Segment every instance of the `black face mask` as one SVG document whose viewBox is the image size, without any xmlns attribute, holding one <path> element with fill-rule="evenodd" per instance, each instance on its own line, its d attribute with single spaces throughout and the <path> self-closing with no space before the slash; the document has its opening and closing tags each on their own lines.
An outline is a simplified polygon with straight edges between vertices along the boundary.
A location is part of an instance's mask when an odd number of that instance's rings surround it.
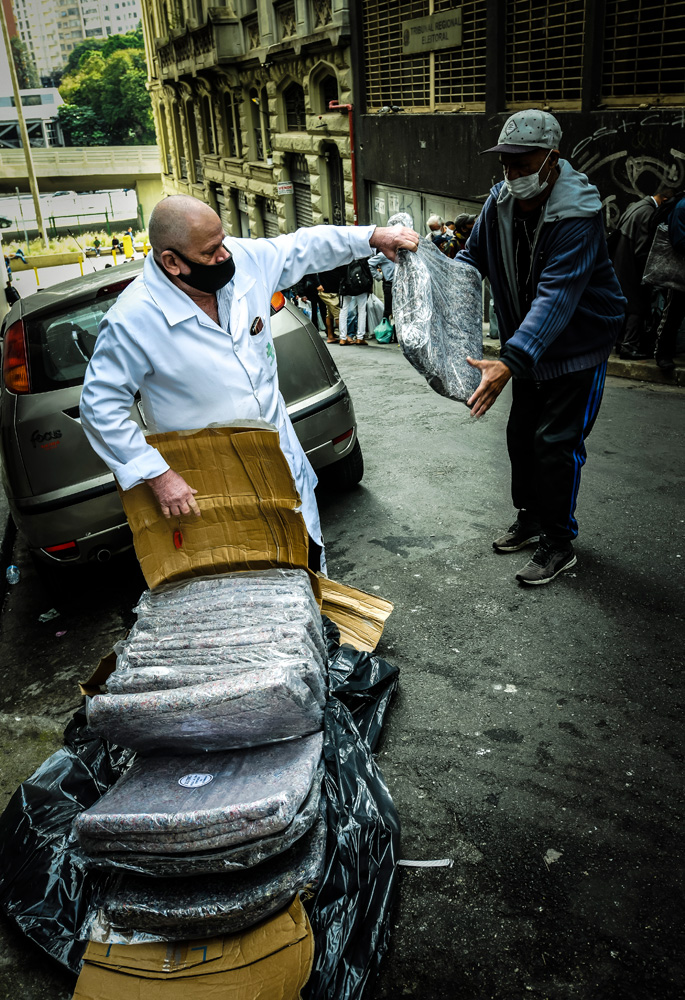
<svg viewBox="0 0 685 1000">
<path fill-rule="evenodd" d="M 177 250 L 172 248 L 167 248 L 178 256 L 191 269 L 189 274 L 179 274 L 177 277 L 186 284 L 200 291 L 207 293 L 213 293 L 231 281 L 235 273 L 235 262 L 232 255 L 220 263 L 208 265 L 193 261 Z"/>
</svg>

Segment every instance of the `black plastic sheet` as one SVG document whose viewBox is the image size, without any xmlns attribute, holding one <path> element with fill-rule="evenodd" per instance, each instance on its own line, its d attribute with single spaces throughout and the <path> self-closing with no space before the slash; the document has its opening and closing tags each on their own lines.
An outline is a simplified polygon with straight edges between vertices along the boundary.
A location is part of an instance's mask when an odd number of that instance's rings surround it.
<svg viewBox="0 0 685 1000">
<path fill-rule="evenodd" d="M 308 1000 L 360 1000 L 387 949 L 399 846 L 399 818 L 373 755 L 400 672 L 381 658 L 340 644 L 338 629 L 324 618 L 329 660 L 331 696 L 325 711 L 324 756 L 326 771 L 324 783 L 325 812 L 328 826 L 324 870 L 316 894 L 307 906 L 315 937 L 315 959 L 311 978 L 302 994 Z M 85 945 L 79 938 L 84 922 L 115 876 L 90 868 L 72 833 L 74 816 L 94 803 L 124 772 L 135 755 L 88 734 L 82 709 L 65 730 L 65 747 L 47 760 L 15 793 L 0 819 L 0 906 L 35 944 L 77 974 Z"/>
</svg>

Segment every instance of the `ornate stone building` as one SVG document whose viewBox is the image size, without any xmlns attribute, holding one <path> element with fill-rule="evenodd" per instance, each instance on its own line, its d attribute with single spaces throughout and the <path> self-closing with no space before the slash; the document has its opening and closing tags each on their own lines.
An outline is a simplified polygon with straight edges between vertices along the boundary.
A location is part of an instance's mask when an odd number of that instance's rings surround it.
<svg viewBox="0 0 685 1000">
<path fill-rule="evenodd" d="M 245 236 L 274 236 L 306 224 L 354 222 L 348 111 L 328 111 L 329 103 L 351 104 L 350 36 L 347 0 L 225 0 L 225 4 L 213 6 L 213 0 L 143 0 L 143 17 L 155 124 L 164 167 L 164 193 L 189 193 L 206 201 L 219 212 L 228 233 Z"/>
</svg>

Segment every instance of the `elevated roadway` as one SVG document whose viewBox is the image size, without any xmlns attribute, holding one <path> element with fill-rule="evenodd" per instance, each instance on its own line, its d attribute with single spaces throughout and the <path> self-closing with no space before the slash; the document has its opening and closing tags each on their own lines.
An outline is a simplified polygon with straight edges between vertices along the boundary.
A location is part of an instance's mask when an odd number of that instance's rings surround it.
<svg viewBox="0 0 685 1000">
<path fill-rule="evenodd" d="M 147 219 L 154 204 L 162 197 L 160 150 L 156 145 L 145 146 L 32 148 L 32 153 L 35 170 L 41 192 L 48 193 L 64 190 L 99 190 L 119 188 L 135 188 Z M 2 148 L 0 152 L 0 194 L 14 193 L 16 188 L 26 192 L 30 191 L 23 150 Z"/>
</svg>

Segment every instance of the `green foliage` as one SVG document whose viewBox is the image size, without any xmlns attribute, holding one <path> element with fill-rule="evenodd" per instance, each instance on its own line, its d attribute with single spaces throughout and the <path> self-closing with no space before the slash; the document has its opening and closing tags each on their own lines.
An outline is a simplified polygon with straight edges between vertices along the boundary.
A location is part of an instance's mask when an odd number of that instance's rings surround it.
<svg viewBox="0 0 685 1000">
<path fill-rule="evenodd" d="M 58 113 L 66 144 L 70 146 L 100 146 L 109 144 L 109 138 L 108 133 L 104 131 L 97 115 L 92 108 L 69 104 L 59 106 Z"/>
<path fill-rule="evenodd" d="M 81 58 L 86 54 L 92 51 L 100 51 L 103 47 L 105 43 L 105 39 L 94 39 L 90 38 L 82 41 L 77 44 L 71 52 L 61 75 L 62 80 L 66 76 L 73 74 L 78 70 Z"/>
<path fill-rule="evenodd" d="M 41 85 L 36 66 L 24 42 L 17 35 L 10 40 L 13 57 L 18 79 L 19 90 L 39 88 Z"/>
<path fill-rule="evenodd" d="M 154 144 L 156 140 L 150 100 L 146 87 L 147 73 L 144 54 L 140 46 L 119 49 L 115 44 L 108 52 L 107 46 L 116 39 L 110 38 L 101 49 L 85 51 L 80 56 L 77 70 L 64 77 L 59 89 L 67 107 L 60 107 L 60 118 L 63 122 L 71 145 L 113 145 Z M 138 30 L 119 37 L 125 39 L 142 40 L 142 31 Z M 77 115 L 76 110 L 91 113 Z"/>
<path fill-rule="evenodd" d="M 142 24 L 140 21 L 136 29 L 127 33 L 111 36 L 104 41 L 102 48 L 103 55 L 107 58 L 115 51 L 122 49 L 139 49 L 144 50 L 144 38 L 143 33 Z"/>
</svg>

